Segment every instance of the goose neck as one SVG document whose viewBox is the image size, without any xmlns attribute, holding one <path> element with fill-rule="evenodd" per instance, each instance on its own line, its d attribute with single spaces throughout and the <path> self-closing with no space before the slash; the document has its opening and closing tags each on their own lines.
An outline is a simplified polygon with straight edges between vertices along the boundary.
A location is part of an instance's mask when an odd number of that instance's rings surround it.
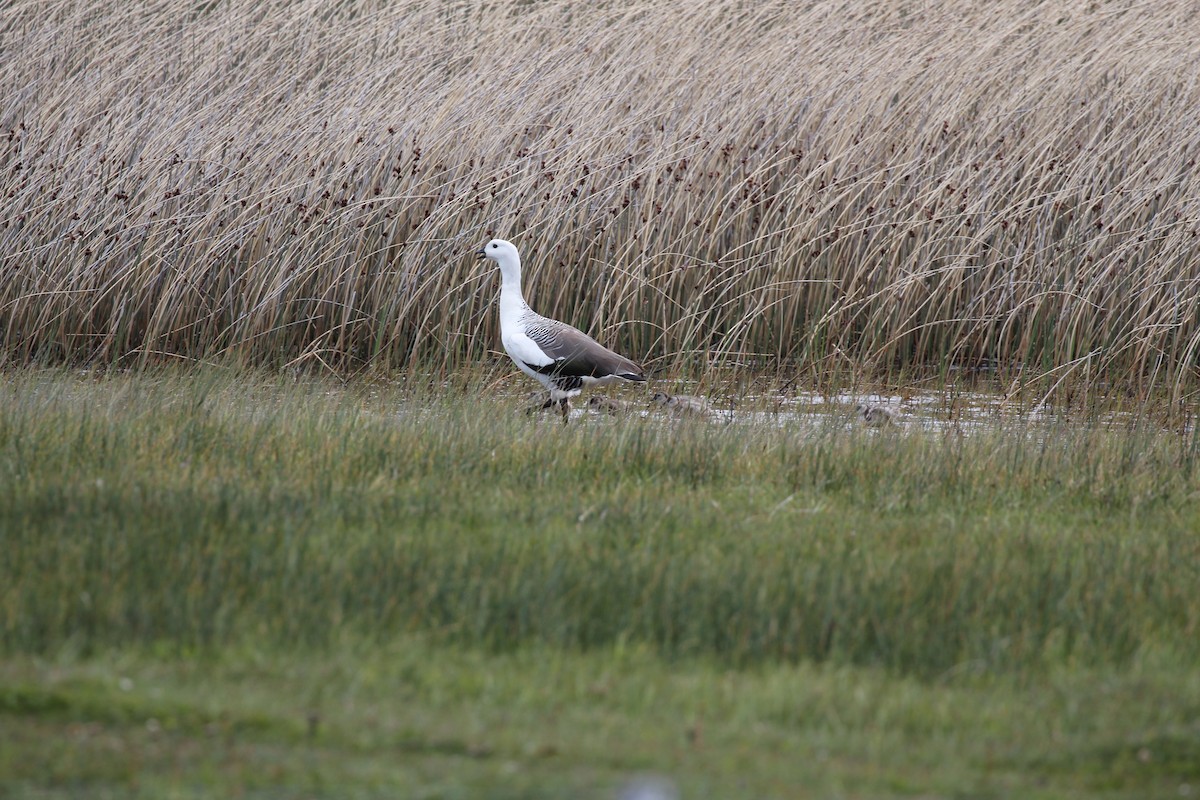
<svg viewBox="0 0 1200 800">
<path fill-rule="evenodd" d="M 519 282 L 511 283 L 507 280 L 502 283 L 500 298 L 500 309 L 503 316 L 512 316 L 517 315 L 529 308 L 522 294 Z"/>
</svg>

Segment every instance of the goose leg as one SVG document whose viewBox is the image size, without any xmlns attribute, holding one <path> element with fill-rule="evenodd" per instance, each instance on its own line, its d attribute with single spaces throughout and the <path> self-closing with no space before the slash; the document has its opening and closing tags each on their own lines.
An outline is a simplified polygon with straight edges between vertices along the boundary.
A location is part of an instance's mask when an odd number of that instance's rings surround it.
<svg viewBox="0 0 1200 800">
<path fill-rule="evenodd" d="M 560 407 L 562 415 L 563 424 L 567 424 L 569 416 L 568 402 L 568 398 L 564 398 L 557 402 L 559 402 Z"/>
<path fill-rule="evenodd" d="M 528 415 L 533 415 L 551 408 L 555 405 L 555 401 L 548 397 L 542 402 L 534 402 L 530 405 L 526 407 L 525 412 Z"/>
</svg>

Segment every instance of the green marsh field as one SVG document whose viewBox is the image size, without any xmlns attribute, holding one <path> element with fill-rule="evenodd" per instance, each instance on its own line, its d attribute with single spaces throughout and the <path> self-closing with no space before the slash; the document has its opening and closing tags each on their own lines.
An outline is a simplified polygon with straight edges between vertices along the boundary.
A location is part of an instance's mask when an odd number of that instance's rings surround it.
<svg viewBox="0 0 1200 800">
<path fill-rule="evenodd" d="M 156 0 L 138 3 L 14 0 L 0 10 L 0 798 L 621 798 L 1184 798 L 1200 796 L 1200 180 L 1200 24 L 1195 3 L 849 0 L 841 3 L 521 0 Z M 610 419 L 578 408 L 570 424 L 523 412 L 527 382 L 500 352 L 494 268 L 471 254 L 493 236 L 520 247 L 529 303 L 643 364 L 655 389 L 703 392 L 721 413 L 693 421 L 653 413 L 633 388 L 615 393 L 647 411 Z M 887 397 L 914 414 L 894 430 L 853 425 L 856 399 Z"/>
<path fill-rule="evenodd" d="M 583 416 L 569 424 L 520 413 L 520 401 L 497 399 L 481 379 L 458 386 L 301 384 L 230 370 L 99 377 L 44 370 L 6 375 L 0 427 L 0 628 L 4 789 L 15 796 L 508 797 L 610 797 L 641 773 L 667 776 L 685 797 L 1179 796 L 1200 782 L 1200 597 L 1194 440 L 1146 424 L 1114 427 L 1045 423 L 959 437 L 856 429 L 841 415 L 777 425 Z"/>
</svg>

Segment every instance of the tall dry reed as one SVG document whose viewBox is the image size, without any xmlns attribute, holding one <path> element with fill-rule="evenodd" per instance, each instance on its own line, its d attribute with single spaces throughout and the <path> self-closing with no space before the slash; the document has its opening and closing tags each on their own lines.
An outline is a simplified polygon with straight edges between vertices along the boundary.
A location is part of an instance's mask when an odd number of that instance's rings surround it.
<svg viewBox="0 0 1200 800">
<path fill-rule="evenodd" d="M 6 3 L 0 23 L 0 351 L 14 362 L 230 357 L 258 363 L 455 367 L 496 350 L 495 279 L 470 253 L 491 235 L 514 239 L 525 255 L 528 292 L 534 305 L 664 369 L 697 369 L 712 364 L 838 366 L 880 372 L 992 362 L 1048 377 L 1188 392 L 1200 354 L 1200 191 L 1195 160 L 1200 150 L 1200 16 L 1193 2 L 1164 2 L 1126 10 L 1095 3 L 849 1 L 845 3 L 631 2 L 199 2 L 38 2 Z"/>
</svg>

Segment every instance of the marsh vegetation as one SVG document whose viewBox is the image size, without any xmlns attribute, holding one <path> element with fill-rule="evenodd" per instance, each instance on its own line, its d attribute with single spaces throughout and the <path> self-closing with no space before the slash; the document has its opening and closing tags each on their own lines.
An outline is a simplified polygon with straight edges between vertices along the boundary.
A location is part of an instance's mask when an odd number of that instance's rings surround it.
<svg viewBox="0 0 1200 800">
<path fill-rule="evenodd" d="M 516 241 L 527 256 L 527 285 L 536 307 L 668 372 L 737 365 L 815 372 L 852 367 L 877 377 L 990 363 L 1021 380 L 1189 396 L 1200 346 L 1197 264 L 1200 88 L 1190 78 L 1197 55 L 1191 3 L 1157 3 L 1152 10 L 1026 2 L 809 4 L 631 2 L 584 8 L 573 2 L 208 4 L 172 0 L 155 4 L 17 3 L 0 12 L 6 61 L 0 71 L 0 348 L 11 360 L 128 363 L 223 356 L 261 365 L 304 364 L 353 372 L 370 365 L 461 367 L 494 349 L 493 286 L 468 253 L 495 234 Z"/>
<path fill-rule="evenodd" d="M 1200 90 L 1194 4 L 929 3 L 423 2 L 64 2 L 10 2 L 0 9 L 0 756 L 0 794 L 35 797 L 607 797 L 637 773 L 666 774 L 686 797 L 1185 797 L 1200 790 L 1200 564 L 1195 397 L 1200 341 Z M 651 367 L 652 391 L 707 394 L 712 412 L 689 419 L 652 411 L 647 392 L 613 415 L 581 412 L 571 426 L 520 413 L 523 387 L 500 368 L 494 277 L 470 253 L 494 235 L 520 244 L 530 303 Z M 879 430 L 851 424 L 856 403 L 901 402 L 916 419 Z"/>
<path fill-rule="evenodd" d="M 498 399 L 486 374 L 450 390 L 440 384 L 294 383 L 271 376 L 208 371 L 99 377 L 29 371 L 8 376 L 0 408 L 0 643 L 6 680 L 0 715 L 19 745 L 5 765 L 11 789 L 151 786 L 219 793 L 233 787 L 285 794 L 337 781 L 339 797 L 434 787 L 489 796 L 610 796 L 611 788 L 645 768 L 667 772 L 695 797 L 721 796 L 741 785 L 756 796 L 793 796 L 798 781 L 827 792 L 873 795 L 1015 785 L 1050 797 L 1105 788 L 1115 796 L 1144 797 L 1196 781 L 1200 599 L 1194 440 L 1147 423 L 1105 427 L 1039 421 L 949 437 L 914 427 L 883 433 L 848 424 L 845 410 L 783 424 L 587 414 L 569 426 L 521 413 L 521 395 Z M 78 748 L 45 748 L 46 737 L 76 736 Z"/>
</svg>

